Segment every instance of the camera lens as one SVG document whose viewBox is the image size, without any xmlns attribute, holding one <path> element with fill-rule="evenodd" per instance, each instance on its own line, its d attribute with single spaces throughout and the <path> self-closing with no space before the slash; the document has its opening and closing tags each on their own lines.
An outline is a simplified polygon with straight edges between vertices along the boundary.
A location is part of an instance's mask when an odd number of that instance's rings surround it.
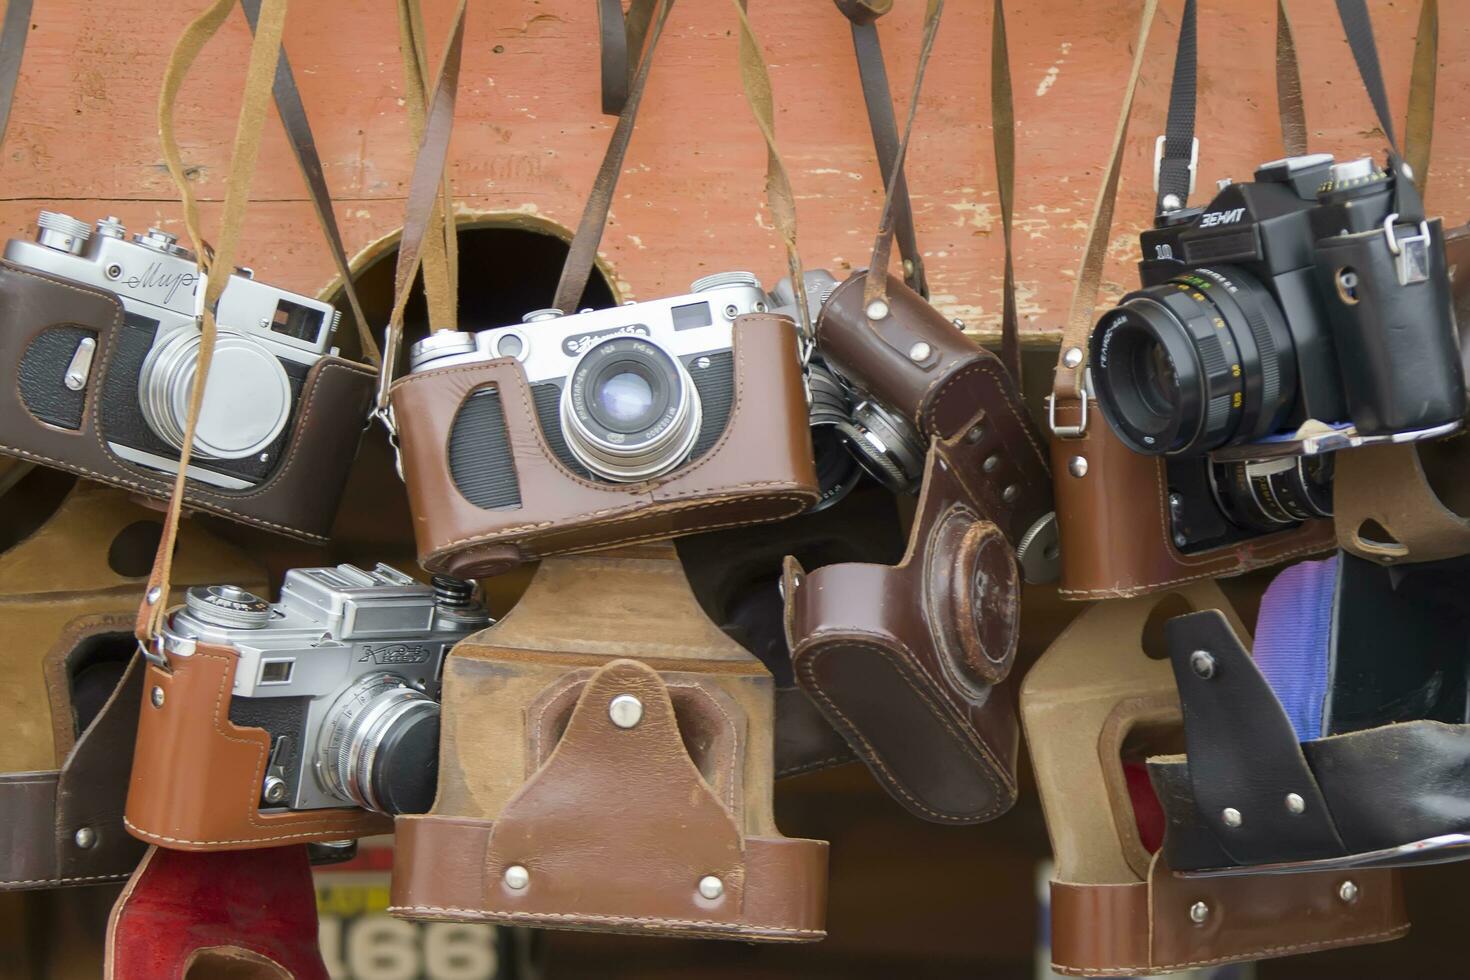
<svg viewBox="0 0 1470 980">
<path fill-rule="evenodd" d="M 1132 293 L 1099 320 L 1092 337 L 1091 375 L 1102 414 L 1118 437 L 1133 450 L 1146 454 L 1198 455 L 1223 446 L 1255 441 L 1277 430 L 1296 394 L 1296 366 L 1291 338 L 1283 315 L 1271 294 L 1252 275 L 1232 267 L 1203 267 Z"/>
<path fill-rule="evenodd" d="M 1211 483 L 1217 503 L 1228 519 L 1237 526 L 1260 531 L 1275 531 L 1312 518 L 1330 518 L 1332 514 L 1332 490 L 1333 458 L 1331 454 L 1315 456 L 1211 464 L 1210 470 Z"/>
<path fill-rule="evenodd" d="M 862 401 L 853 408 L 852 418 L 836 425 L 838 434 L 863 470 L 893 493 L 904 493 L 912 489 L 922 475 L 926 452 L 908 422 L 874 401 Z"/>
<path fill-rule="evenodd" d="M 687 457 L 697 437 L 703 417 L 698 391 L 683 364 L 648 338 L 625 336 L 608 339 L 588 349 L 574 366 L 562 392 L 560 407 L 562 428 L 571 453 L 592 472 L 614 482 L 635 482 L 660 476 L 679 466 Z"/>
<path fill-rule="evenodd" d="M 342 694 L 329 711 L 321 730 L 316 768 L 325 786 L 343 800 L 368 809 L 391 814 L 425 812 L 432 804 L 437 782 L 440 705 L 394 674 L 369 674 Z"/>
<path fill-rule="evenodd" d="M 846 390 L 823 364 L 813 360 L 808 367 L 808 389 L 810 393 L 810 429 L 820 496 L 818 501 L 809 512 L 815 512 L 830 506 L 845 497 L 860 479 L 861 471 L 856 461 L 847 448 L 836 426 L 850 421 L 850 399 Z"/>
</svg>

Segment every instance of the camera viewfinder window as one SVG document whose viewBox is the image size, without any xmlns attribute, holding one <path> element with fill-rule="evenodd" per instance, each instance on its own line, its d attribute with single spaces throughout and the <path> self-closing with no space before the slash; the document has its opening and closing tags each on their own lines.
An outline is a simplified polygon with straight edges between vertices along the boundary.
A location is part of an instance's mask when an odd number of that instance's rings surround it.
<svg viewBox="0 0 1470 980">
<path fill-rule="evenodd" d="M 282 684 L 287 683 L 291 680 L 294 664 L 294 660 L 272 660 L 263 662 L 261 667 L 260 684 Z"/>
<path fill-rule="evenodd" d="M 676 330 L 682 330 L 712 325 L 712 315 L 708 302 L 699 302 L 672 308 L 673 323 Z"/>
<path fill-rule="evenodd" d="M 313 345 L 317 343 L 322 328 L 323 316 L 321 311 L 285 300 L 279 300 L 271 326 L 272 331 Z"/>
</svg>

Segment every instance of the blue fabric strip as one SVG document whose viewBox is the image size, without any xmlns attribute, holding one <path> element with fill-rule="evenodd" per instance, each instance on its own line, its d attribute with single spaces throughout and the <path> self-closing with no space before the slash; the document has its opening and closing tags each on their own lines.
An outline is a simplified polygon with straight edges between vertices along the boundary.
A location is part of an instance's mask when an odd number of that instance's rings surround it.
<svg viewBox="0 0 1470 980">
<path fill-rule="evenodd" d="M 1306 561 L 1287 568 L 1274 579 L 1263 596 L 1255 634 L 1253 659 L 1275 692 L 1293 726 L 1300 742 L 1321 738 L 1324 706 L 1329 680 L 1333 609 L 1338 568 L 1337 556 L 1319 561 Z"/>
</svg>

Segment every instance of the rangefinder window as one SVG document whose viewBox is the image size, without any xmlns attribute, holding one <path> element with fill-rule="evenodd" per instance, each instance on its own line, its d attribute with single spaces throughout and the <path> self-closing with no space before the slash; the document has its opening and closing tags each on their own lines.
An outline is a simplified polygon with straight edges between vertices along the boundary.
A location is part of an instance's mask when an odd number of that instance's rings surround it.
<svg viewBox="0 0 1470 980">
<path fill-rule="evenodd" d="M 289 682 L 292 676 L 294 661 L 289 660 L 264 661 L 261 668 L 260 683 L 265 684 L 280 684 Z"/>
<path fill-rule="evenodd" d="M 319 341 L 324 318 L 322 312 L 281 298 L 277 303 L 276 309 L 270 329 L 274 332 L 314 345 Z"/>
<path fill-rule="evenodd" d="M 700 302 L 674 307 L 671 311 L 674 329 L 681 330 L 710 326 L 713 321 L 711 311 L 708 302 Z"/>
</svg>

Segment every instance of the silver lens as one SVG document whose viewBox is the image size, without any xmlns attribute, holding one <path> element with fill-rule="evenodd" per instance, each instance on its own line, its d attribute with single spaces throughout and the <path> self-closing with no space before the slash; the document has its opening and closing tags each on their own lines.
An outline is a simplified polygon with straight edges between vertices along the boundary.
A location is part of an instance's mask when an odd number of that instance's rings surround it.
<svg viewBox="0 0 1470 980">
<path fill-rule="evenodd" d="M 590 471 L 610 481 L 630 483 L 658 477 L 682 465 L 692 449 L 702 424 L 702 406 L 696 386 L 683 364 L 650 339 L 633 336 L 615 336 L 588 349 L 575 364 L 561 393 L 560 420 L 569 450 Z"/>
<path fill-rule="evenodd" d="M 289 420 L 292 401 L 290 382 L 279 360 L 259 343 L 238 333 L 219 331 L 194 439 L 194 452 L 205 458 L 236 459 L 251 456 L 267 448 L 280 434 Z M 149 351 L 140 373 L 138 395 L 141 412 L 153 432 L 177 450 L 182 450 L 191 391 L 197 369 L 201 338 L 196 330 L 179 330 Z"/>
<path fill-rule="evenodd" d="M 912 490 L 923 474 L 925 451 L 909 423 L 876 402 L 863 400 L 852 409 L 852 418 L 838 423 L 836 427 L 839 436 L 862 468 L 893 493 L 903 493 Z"/>
<path fill-rule="evenodd" d="M 325 787 L 345 801 L 376 811 L 387 812 L 378 783 L 377 766 L 385 742 L 392 734 L 426 718 L 437 718 L 441 705 L 423 693 L 406 685 L 401 677 L 384 673 L 367 675 L 341 695 L 329 711 L 321 730 L 318 746 L 317 768 Z"/>
</svg>

